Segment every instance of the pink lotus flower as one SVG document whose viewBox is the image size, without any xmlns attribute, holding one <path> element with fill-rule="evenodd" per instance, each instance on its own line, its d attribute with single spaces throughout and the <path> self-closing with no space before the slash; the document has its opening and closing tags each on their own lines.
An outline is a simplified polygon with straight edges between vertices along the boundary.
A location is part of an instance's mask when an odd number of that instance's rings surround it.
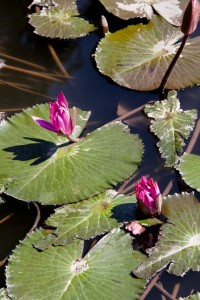
<svg viewBox="0 0 200 300">
<path fill-rule="evenodd" d="M 194 32 L 197 26 L 199 20 L 200 10 L 200 5 L 198 1 L 199 0 L 190 0 L 183 16 L 182 26 L 181 27 L 181 31 L 186 35 L 188 35 Z"/>
<path fill-rule="evenodd" d="M 56 101 L 54 102 L 50 102 L 50 122 L 47 121 L 42 119 L 35 116 L 32 116 L 33 120 L 40 126 L 46 129 L 54 132 L 58 134 L 59 135 L 65 135 L 69 138 L 70 138 L 76 124 L 76 109 L 74 106 L 73 111 L 74 115 L 73 118 L 73 122 L 69 111 L 67 100 L 62 92 L 60 92 Z"/>
<path fill-rule="evenodd" d="M 138 205 L 138 206 L 144 214 L 149 214 L 153 215 L 161 213 L 162 199 L 159 188 L 157 182 L 154 182 L 152 178 L 151 178 L 147 180 L 143 175 L 141 179 L 139 182 L 136 182 L 136 197 Z"/>
<path fill-rule="evenodd" d="M 146 229 L 136 221 L 133 221 L 131 222 L 125 226 L 125 229 L 129 231 L 134 235 L 138 235 L 144 232 Z"/>
</svg>

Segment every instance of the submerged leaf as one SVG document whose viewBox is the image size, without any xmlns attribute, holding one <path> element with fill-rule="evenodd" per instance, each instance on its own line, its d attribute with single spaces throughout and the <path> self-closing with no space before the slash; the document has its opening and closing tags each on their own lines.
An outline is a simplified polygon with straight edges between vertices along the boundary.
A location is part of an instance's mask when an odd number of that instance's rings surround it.
<svg viewBox="0 0 200 300">
<path fill-rule="evenodd" d="M 193 109 L 194 110 L 183 111 L 180 107 L 180 103 L 177 97 L 177 91 L 172 91 L 168 93 L 168 99 L 160 102 L 156 102 L 152 105 L 146 105 L 144 110 L 148 117 L 155 120 L 151 120 L 151 124 L 150 129 L 161 141 L 157 144 L 162 157 L 166 159 L 166 166 L 174 166 L 177 162 L 178 156 L 182 152 L 182 148 L 185 144 L 184 139 L 188 138 L 190 133 L 193 129 L 195 120 L 197 117 L 197 110 Z"/>
<path fill-rule="evenodd" d="M 83 241 L 79 240 L 73 243 L 63 246 L 51 247 L 45 251 L 39 252 L 32 246 L 42 235 L 40 231 L 34 233 L 26 238 L 14 251 L 12 256 L 10 257 L 8 266 L 6 270 L 7 284 L 9 295 L 16 299 L 24 299 L 39 300 L 37 299 L 50 300 L 69 299 L 74 300 L 78 299 L 85 300 L 103 299 L 110 300 L 128 300 L 132 299 L 137 300 L 144 289 L 145 281 L 140 279 L 136 279 L 131 276 L 131 266 L 135 267 L 145 259 L 144 255 L 137 251 L 133 251 L 131 246 L 132 240 L 130 236 L 117 229 L 112 232 L 101 239 L 83 259 L 82 257 L 83 245 Z"/>
<path fill-rule="evenodd" d="M 172 60 L 180 45 L 178 42 L 183 35 L 179 28 L 173 26 L 160 17 L 156 16 L 145 25 L 141 24 L 137 25 L 131 25 L 114 33 L 107 33 L 105 37 L 100 41 L 95 53 L 95 58 L 99 71 L 105 75 L 109 76 L 114 81 L 120 85 L 132 89 L 145 91 L 157 89 L 160 85 L 163 78 Z M 166 89 L 179 89 L 200 83 L 200 36 L 189 40 L 186 45 L 171 74 L 167 82 Z"/>
<path fill-rule="evenodd" d="M 120 122 L 114 122 L 99 128 L 86 136 L 79 143 L 71 143 L 64 137 L 58 136 L 54 133 L 46 130 L 40 127 L 32 120 L 31 115 L 35 115 L 43 119 L 48 119 L 49 111 L 49 104 L 34 107 L 12 117 L 0 126 L 0 138 L 1 142 L 0 149 L 0 184 L 7 184 L 6 194 L 11 195 L 19 199 L 26 201 L 38 201 L 44 204 L 60 204 L 76 202 L 86 199 L 107 189 L 115 185 L 132 174 L 136 169 L 142 158 L 143 148 L 141 141 L 137 135 L 131 135 L 128 127 Z M 74 137 L 78 137 L 84 128 L 89 117 L 89 113 L 77 109 L 77 124 L 73 132 Z"/>
<path fill-rule="evenodd" d="M 180 160 L 180 164 L 178 166 L 179 171 L 183 179 L 186 183 L 186 184 L 200 192 L 200 156 L 198 155 L 190 154 L 185 152 L 181 158 Z"/>
<path fill-rule="evenodd" d="M 138 277 L 147 279 L 153 276 L 155 273 L 169 265 L 168 271 L 176 275 L 183 276 L 190 268 L 194 271 L 199 271 L 200 269 L 200 205 L 193 194 L 182 193 L 181 195 L 176 194 L 172 196 L 165 197 L 162 209 L 163 213 L 168 220 L 168 222 L 161 227 L 162 232 L 159 240 L 154 248 L 153 248 L 149 258 L 142 264 L 133 271 Z"/>
<path fill-rule="evenodd" d="M 134 220 L 136 217 L 136 213 L 135 196 L 130 196 L 118 195 L 116 191 L 112 190 L 107 190 L 107 191 L 77 204 L 66 205 L 56 209 L 54 214 L 49 217 L 46 222 L 48 226 L 57 228 L 50 235 L 43 231 L 44 237 L 34 245 L 35 247 L 43 250 L 50 245 L 62 245 L 71 242 L 77 238 L 89 239 L 119 226 L 124 222 Z"/>
<path fill-rule="evenodd" d="M 96 29 L 94 25 L 85 20 L 79 16 L 79 12 L 77 8 L 75 0 L 54 0 L 53 2 L 54 6 L 50 5 L 47 5 L 47 7 L 43 7 L 39 13 L 34 13 L 30 15 L 30 23 L 35 29 L 35 33 L 44 36 L 53 38 L 57 38 L 57 37 L 62 39 L 73 38 L 81 37 L 86 35 L 90 32 Z M 48 4 L 45 0 L 44 4 Z"/>
<path fill-rule="evenodd" d="M 113 0 L 99 0 L 105 7 L 108 11 L 121 18 L 126 20 L 126 19 L 138 17 L 143 18 L 151 19 L 154 14 L 154 10 L 169 22 L 174 25 L 180 26 L 182 14 L 188 0 L 180 0 L 182 1 L 174 0 L 169 0 L 165 1 L 161 0 L 142 0 L 144 1 L 138 0 L 125 0 L 127 1 L 121 0 L 117 1 Z"/>
</svg>

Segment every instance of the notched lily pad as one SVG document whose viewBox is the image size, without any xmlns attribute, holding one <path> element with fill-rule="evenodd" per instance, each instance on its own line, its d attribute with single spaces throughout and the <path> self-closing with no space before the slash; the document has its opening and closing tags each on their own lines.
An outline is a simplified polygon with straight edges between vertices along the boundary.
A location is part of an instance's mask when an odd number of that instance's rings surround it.
<svg viewBox="0 0 200 300">
<path fill-rule="evenodd" d="M 157 145 L 162 157 L 166 159 L 166 166 L 173 166 L 177 163 L 183 147 L 185 145 L 184 140 L 188 138 L 192 129 L 193 131 L 195 121 L 197 117 L 197 111 L 196 109 L 184 111 L 180 108 L 180 102 L 177 97 L 177 91 L 170 91 L 168 95 L 167 99 L 160 102 L 158 101 L 151 105 L 146 105 L 144 110 L 148 117 L 152 119 L 150 129 L 160 140 Z"/>
<path fill-rule="evenodd" d="M 132 239 L 129 234 L 124 234 L 122 230 L 117 229 L 112 231 L 98 242 L 86 256 L 82 257 L 83 245 L 83 241 L 79 240 L 65 246 L 52 246 L 45 251 L 39 252 L 32 245 L 43 235 L 38 231 L 27 237 L 14 251 L 12 256 L 10 257 L 8 266 L 6 270 L 7 285 L 9 293 L 14 299 L 46 299 L 50 300 L 69 299 L 94 300 L 94 294 L 96 299 L 119 300 L 128 300 L 132 299 L 137 300 L 144 289 L 145 281 L 140 279 L 136 279 L 131 276 L 131 266 L 135 267 L 142 262 L 146 257 L 138 251 L 132 251 Z"/>
<path fill-rule="evenodd" d="M 34 107 L 12 117 L 0 126 L 0 138 L 1 142 L 0 149 L 0 184 L 6 184 L 7 189 L 5 193 L 25 201 L 38 201 L 44 204 L 61 204 L 77 202 L 90 197 L 116 185 L 116 184 L 130 176 L 136 169 L 142 158 L 143 148 L 141 141 L 137 135 L 131 135 L 128 127 L 120 122 L 114 122 L 99 128 L 86 136 L 79 143 L 70 143 L 66 138 L 58 136 L 54 133 L 46 130 L 40 127 L 32 120 L 31 115 L 32 115 L 48 120 L 49 116 L 49 105 L 45 104 Z M 89 112 L 85 112 L 77 109 L 77 124 L 73 133 L 77 137 L 80 135 L 86 124 L 89 117 Z"/>
<path fill-rule="evenodd" d="M 200 220 L 199 216 L 200 212 L 200 205 L 192 193 L 191 194 L 183 193 L 179 195 L 177 194 L 165 197 L 163 202 L 162 211 L 169 222 L 161 226 L 161 231 L 162 229 L 161 235 L 155 247 L 150 250 L 152 250 L 148 259 L 133 271 L 138 277 L 147 279 L 153 276 L 155 273 L 169 265 L 168 272 L 172 273 L 176 275 L 183 276 L 190 268 L 194 271 L 200 271 Z"/>
<path fill-rule="evenodd" d="M 44 1 L 44 6 L 39 13 L 34 13 L 30 15 L 30 24 L 36 28 L 34 32 L 40 35 L 53 38 L 59 38 L 63 39 L 72 38 L 82 37 L 86 35 L 90 32 L 96 30 L 95 26 L 84 19 L 80 17 L 79 12 L 76 5 L 76 1 L 68 0 L 55 0 L 51 3 L 54 5 L 49 5 L 49 0 L 48 2 Z"/>
<path fill-rule="evenodd" d="M 167 22 L 162 17 L 156 16 L 150 20 L 148 24 L 131 25 L 114 33 L 107 33 L 105 37 L 100 41 L 95 53 L 95 58 L 99 71 L 103 74 L 108 76 L 114 81 L 120 85 L 131 89 L 145 91 L 157 89 L 159 87 L 168 67 L 180 45 L 178 42 L 183 35 L 179 28 L 173 26 Z M 200 37 L 189 39 L 167 82 L 166 89 L 180 89 L 200 83 Z"/>
<path fill-rule="evenodd" d="M 119 226 L 124 222 L 134 220 L 136 217 L 136 201 L 135 196 L 128 196 L 120 195 L 114 190 L 107 190 L 107 191 L 77 204 L 66 205 L 56 209 L 54 214 L 52 214 L 47 220 L 45 225 L 56 228 L 56 229 L 49 234 L 43 229 L 43 236 L 34 246 L 39 249 L 43 250 L 51 245 L 61 245 L 69 243 L 75 240 L 76 238 L 89 239 Z"/>
<path fill-rule="evenodd" d="M 137 17 L 151 19 L 153 16 L 155 11 L 168 21 L 170 23 L 180 27 L 182 14 L 188 0 L 177 1 L 179 0 L 169 0 L 165 1 L 161 0 L 142 0 L 144 1 L 138 0 L 117 0 L 119 1 L 111 0 L 99 0 L 105 7 L 108 11 L 121 18 L 126 20 L 128 19 Z"/>
</svg>

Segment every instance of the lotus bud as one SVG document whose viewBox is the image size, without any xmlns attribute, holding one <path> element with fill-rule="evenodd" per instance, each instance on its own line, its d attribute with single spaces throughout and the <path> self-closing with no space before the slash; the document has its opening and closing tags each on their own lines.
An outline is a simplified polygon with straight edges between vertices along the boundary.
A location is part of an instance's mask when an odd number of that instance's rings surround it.
<svg viewBox="0 0 200 300">
<path fill-rule="evenodd" d="M 199 0 L 190 0 L 183 16 L 182 27 L 181 25 L 181 30 L 185 35 L 189 35 L 194 32 L 197 26 L 199 19 L 200 9 L 200 5 L 198 1 Z"/>
<path fill-rule="evenodd" d="M 161 212 L 162 200 L 162 196 L 159 189 L 157 182 L 154 182 L 152 178 L 151 178 L 147 180 L 143 175 L 141 179 L 139 182 L 136 182 L 136 197 L 138 206 L 143 213 L 147 215 L 153 215 L 160 214 Z"/>
<path fill-rule="evenodd" d="M 69 139 L 74 142 L 81 140 L 71 136 L 76 124 L 76 109 L 74 106 L 73 111 L 73 122 L 69 111 L 68 103 L 63 93 L 61 92 L 60 92 L 56 101 L 54 102 L 50 102 L 50 122 L 34 116 L 32 116 L 32 119 L 40 126 L 46 129 L 54 132 L 58 134 L 58 135 L 65 136 Z"/>
</svg>

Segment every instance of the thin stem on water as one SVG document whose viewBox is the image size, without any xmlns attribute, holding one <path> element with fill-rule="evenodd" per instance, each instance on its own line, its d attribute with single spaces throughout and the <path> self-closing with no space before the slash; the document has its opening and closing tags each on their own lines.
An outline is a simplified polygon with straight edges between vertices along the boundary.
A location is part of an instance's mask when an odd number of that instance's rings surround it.
<svg viewBox="0 0 200 300">
<path fill-rule="evenodd" d="M 163 78 L 159 88 L 161 92 L 161 97 L 163 98 L 166 85 L 166 84 L 171 73 L 176 63 L 182 52 L 187 40 L 189 35 L 185 34 L 182 41 L 180 46 L 174 57 L 171 62 Z"/>
</svg>

